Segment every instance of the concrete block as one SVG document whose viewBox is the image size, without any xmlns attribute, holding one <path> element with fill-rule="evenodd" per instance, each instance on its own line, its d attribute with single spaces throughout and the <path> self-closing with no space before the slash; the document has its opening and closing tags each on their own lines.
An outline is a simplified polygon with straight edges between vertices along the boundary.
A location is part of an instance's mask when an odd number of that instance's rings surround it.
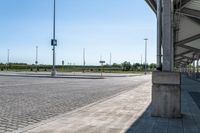
<svg viewBox="0 0 200 133">
<path fill-rule="evenodd" d="M 170 84 L 176 85 L 180 85 L 181 83 L 181 77 L 179 72 L 172 72 L 174 73 L 170 72 L 163 72 L 155 71 L 154 73 L 153 71 L 152 79 L 152 83 L 155 84 L 167 84 L 172 85 Z"/>
<path fill-rule="evenodd" d="M 180 73 L 158 72 L 153 72 L 153 77 L 152 96 L 152 116 L 161 117 L 165 117 L 172 118 L 181 117 L 181 87 L 180 85 L 181 81 Z M 159 77 L 154 77 L 157 76 Z"/>
</svg>

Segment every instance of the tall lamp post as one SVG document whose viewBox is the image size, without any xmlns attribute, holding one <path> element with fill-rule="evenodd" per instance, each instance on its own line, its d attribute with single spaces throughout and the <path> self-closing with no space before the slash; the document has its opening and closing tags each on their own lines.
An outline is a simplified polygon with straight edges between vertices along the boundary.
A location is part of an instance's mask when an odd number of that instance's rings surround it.
<svg viewBox="0 0 200 133">
<path fill-rule="evenodd" d="M 85 58 L 85 48 L 83 48 L 83 74 L 85 71 L 85 67 L 86 63 Z"/>
<path fill-rule="evenodd" d="M 8 66 L 9 64 L 10 60 L 9 62 L 10 58 L 10 49 L 8 49 L 7 52 L 7 62 Z"/>
<path fill-rule="evenodd" d="M 10 49 L 8 49 L 7 52 L 7 69 L 8 71 L 10 60 Z"/>
<path fill-rule="evenodd" d="M 36 59 L 35 63 L 36 67 L 36 73 L 38 70 L 38 65 L 37 67 L 38 63 L 38 46 L 36 46 Z"/>
<path fill-rule="evenodd" d="M 147 44 L 148 38 L 143 39 L 145 40 L 145 73 L 144 73 L 146 76 L 147 72 Z"/>
<path fill-rule="evenodd" d="M 51 40 L 51 44 L 53 47 L 52 51 L 53 49 L 53 65 L 51 75 L 53 78 L 56 74 L 55 64 L 56 60 L 55 62 L 55 56 L 56 52 L 55 54 L 55 48 L 57 45 L 57 40 L 55 38 L 55 24 L 56 20 L 55 22 L 56 17 L 55 19 L 56 15 L 56 0 L 54 0 L 54 4 L 53 19 L 53 39 Z"/>
</svg>

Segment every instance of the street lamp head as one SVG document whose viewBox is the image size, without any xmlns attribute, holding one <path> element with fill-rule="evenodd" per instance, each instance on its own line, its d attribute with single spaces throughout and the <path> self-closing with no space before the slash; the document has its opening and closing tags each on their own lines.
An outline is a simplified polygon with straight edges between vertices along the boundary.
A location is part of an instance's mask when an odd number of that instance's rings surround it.
<svg viewBox="0 0 200 133">
<path fill-rule="evenodd" d="M 147 41 L 148 39 L 149 38 L 145 38 L 143 39 Z"/>
</svg>

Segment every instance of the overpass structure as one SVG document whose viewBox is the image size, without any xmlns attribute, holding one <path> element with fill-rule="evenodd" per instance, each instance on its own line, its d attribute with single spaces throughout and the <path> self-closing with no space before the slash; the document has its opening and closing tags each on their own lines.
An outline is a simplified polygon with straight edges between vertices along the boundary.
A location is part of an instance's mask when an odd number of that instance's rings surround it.
<svg viewBox="0 0 200 133">
<path fill-rule="evenodd" d="M 181 107 L 180 103 L 181 99 L 181 77 L 179 72 L 188 72 L 199 73 L 200 45 L 200 0 L 145 0 L 151 8 L 155 13 L 157 17 L 157 71 L 153 73 L 153 77 L 152 79 L 153 83 L 152 92 L 152 104 L 153 108 L 152 115 L 156 116 L 167 117 L 181 117 Z"/>
</svg>

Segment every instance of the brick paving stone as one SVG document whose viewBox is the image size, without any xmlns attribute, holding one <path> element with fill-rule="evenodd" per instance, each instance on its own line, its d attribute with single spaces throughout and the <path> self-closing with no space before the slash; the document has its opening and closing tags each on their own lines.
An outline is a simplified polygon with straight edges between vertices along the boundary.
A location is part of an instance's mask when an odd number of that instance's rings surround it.
<svg viewBox="0 0 200 133">
<path fill-rule="evenodd" d="M 55 78 L 57 79 L 49 78 L 30 77 L 10 76 L 2 76 L 0 73 L 0 132 L 13 131 L 19 128 L 23 128 L 28 126 L 56 116 L 65 113 L 92 103 L 108 97 L 112 96 L 121 92 L 130 90 L 139 85 L 149 80 L 150 76 L 148 77 L 141 76 L 133 77 L 127 77 L 123 76 L 115 77 L 108 77 L 104 79 L 85 79 Z"/>
</svg>

